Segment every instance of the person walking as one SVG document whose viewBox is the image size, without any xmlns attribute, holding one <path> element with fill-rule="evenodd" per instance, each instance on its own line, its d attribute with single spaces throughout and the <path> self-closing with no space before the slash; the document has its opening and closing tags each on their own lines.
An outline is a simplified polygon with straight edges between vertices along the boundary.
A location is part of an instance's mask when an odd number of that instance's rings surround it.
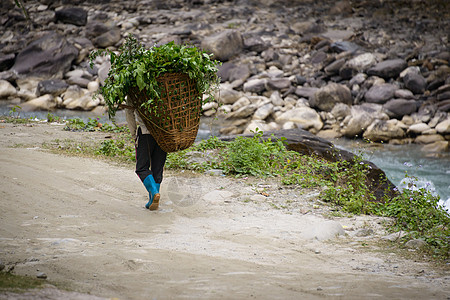
<svg viewBox="0 0 450 300">
<path fill-rule="evenodd" d="M 149 200 L 145 206 L 148 210 L 157 210 L 159 206 L 160 194 L 160 186 L 163 179 L 163 171 L 167 154 L 164 150 L 162 150 L 154 138 L 150 133 L 135 109 L 131 106 L 127 105 L 125 109 L 126 119 L 131 135 L 135 141 L 136 157 L 136 168 L 135 172 L 145 187 L 149 194 Z"/>
</svg>

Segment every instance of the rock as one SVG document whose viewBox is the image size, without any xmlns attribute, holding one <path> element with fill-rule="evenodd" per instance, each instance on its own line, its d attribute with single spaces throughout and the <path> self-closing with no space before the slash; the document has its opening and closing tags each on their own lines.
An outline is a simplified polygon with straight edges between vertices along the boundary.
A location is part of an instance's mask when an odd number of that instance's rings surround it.
<svg viewBox="0 0 450 300">
<path fill-rule="evenodd" d="M 330 46 L 333 51 L 337 53 L 348 52 L 354 52 L 360 49 L 360 48 L 357 44 L 347 41 L 339 41 L 331 44 Z"/>
<path fill-rule="evenodd" d="M 99 83 L 96 81 L 90 81 L 87 86 L 88 91 L 94 93 L 99 89 Z"/>
<path fill-rule="evenodd" d="M 331 111 L 337 103 L 343 103 L 348 105 L 352 105 L 352 98 L 350 90 L 345 86 L 340 84 L 332 83 L 328 83 L 325 87 L 321 88 L 315 93 L 313 97 L 311 97 L 309 102 L 311 107 L 315 107 L 323 111 Z"/>
<path fill-rule="evenodd" d="M 337 131 L 333 129 L 329 129 L 325 130 L 320 130 L 316 135 L 321 138 L 323 138 L 329 140 L 330 140 L 342 137 L 343 135 L 342 133 Z"/>
<path fill-rule="evenodd" d="M 438 124 L 437 124 L 435 128 L 438 133 L 443 134 L 450 134 L 450 118 L 447 118 L 447 119 L 443 121 Z"/>
<path fill-rule="evenodd" d="M 269 78 L 266 82 L 266 89 L 270 91 L 271 90 L 286 90 L 290 88 L 291 86 L 291 81 L 287 78 Z"/>
<path fill-rule="evenodd" d="M 215 96 L 215 99 L 218 99 L 219 102 L 225 104 L 232 104 L 241 98 L 242 94 L 239 92 L 231 88 L 229 85 L 225 84 L 221 84 L 218 91 Z"/>
<path fill-rule="evenodd" d="M 202 40 L 201 44 L 201 48 L 208 52 L 211 52 L 214 56 L 215 59 L 222 61 L 226 61 L 238 54 L 242 51 L 244 46 L 242 37 L 239 31 L 233 30 L 226 30 L 207 37 Z"/>
<path fill-rule="evenodd" d="M 231 113 L 226 116 L 226 119 L 238 118 L 242 119 L 246 118 L 250 116 L 256 111 L 257 107 L 257 106 L 253 104 L 249 104 L 251 105 L 244 106 L 235 111 Z"/>
<path fill-rule="evenodd" d="M 251 79 L 244 83 L 243 90 L 245 92 L 257 93 L 261 93 L 266 89 L 266 85 L 267 79 L 263 78 L 264 79 Z"/>
<path fill-rule="evenodd" d="M 395 90 L 394 95 L 395 98 L 406 99 L 414 99 L 414 95 L 410 90 L 402 89 L 397 89 L 399 90 Z"/>
<path fill-rule="evenodd" d="M 87 10 L 86 12 L 83 8 L 73 7 L 69 7 L 67 8 L 63 8 L 56 11 L 55 14 L 56 20 L 64 23 L 71 24 L 79 26 L 85 26 L 87 22 Z"/>
<path fill-rule="evenodd" d="M 376 142 L 384 142 L 388 141 L 392 139 L 402 139 L 405 135 L 405 131 L 399 125 L 400 122 L 394 119 L 386 121 L 382 120 L 375 120 L 367 129 L 364 133 L 363 137 L 371 141 Z"/>
<path fill-rule="evenodd" d="M 285 103 L 280 94 L 279 91 L 273 91 L 270 97 L 270 99 L 273 105 L 276 106 L 280 106 L 280 107 L 284 105 Z"/>
<path fill-rule="evenodd" d="M 383 83 L 385 84 L 374 85 L 365 93 L 364 97 L 367 102 L 372 103 L 383 104 L 394 97 L 395 92 L 398 88 L 396 85 Z"/>
<path fill-rule="evenodd" d="M 62 94 L 69 86 L 64 80 L 56 79 L 48 79 L 50 80 L 46 80 L 40 81 L 37 87 L 37 95 L 40 96 L 47 94 L 50 94 L 54 96 L 58 96 Z"/>
<path fill-rule="evenodd" d="M 345 136 L 349 137 L 360 136 L 368 127 L 372 123 L 375 118 L 384 119 L 381 111 L 382 109 L 381 105 L 371 105 L 365 104 L 351 107 L 351 114 L 345 118 L 343 122 L 341 131 Z"/>
<path fill-rule="evenodd" d="M 436 142 L 424 145 L 421 149 L 423 152 L 430 153 L 439 153 L 448 152 L 450 148 L 449 147 L 449 141 L 436 141 Z"/>
<path fill-rule="evenodd" d="M 66 109 L 75 110 L 80 110 L 89 111 L 93 109 L 97 106 L 99 105 L 99 99 L 93 99 L 91 95 L 88 94 L 78 98 L 72 98 L 65 100 L 64 99 L 63 105 Z"/>
<path fill-rule="evenodd" d="M 383 107 L 386 111 L 386 112 L 389 117 L 394 118 L 400 119 L 401 118 L 405 115 L 410 115 L 415 112 L 417 111 L 418 105 L 416 101 L 415 100 L 397 99 L 393 99 L 386 102 L 383 106 Z"/>
<path fill-rule="evenodd" d="M 355 236 L 360 237 L 366 237 L 374 234 L 374 233 L 373 229 L 369 228 L 362 228 L 358 230 L 355 234 Z"/>
<path fill-rule="evenodd" d="M 438 134 L 433 134 L 429 135 L 421 135 L 417 137 L 414 141 L 414 143 L 419 144 L 431 144 L 437 142 L 443 141 L 445 140 L 443 136 Z"/>
<path fill-rule="evenodd" d="M 243 82 L 249 78 L 251 73 L 248 64 L 239 64 L 241 65 L 234 66 L 234 67 L 230 69 L 229 80 L 231 82 L 238 80 L 242 81 Z"/>
<path fill-rule="evenodd" d="M 264 120 L 269 116 L 272 114 L 273 110 L 274 107 L 272 103 L 267 103 L 257 109 L 254 114 L 253 117 L 254 120 Z"/>
<path fill-rule="evenodd" d="M 270 47 L 270 44 L 269 44 L 262 39 L 261 37 L 257 36 L 252 36 L 248 37 L 245 37 L 243 40 L 243 47 L 250 51 L 254 51 L 259 53 L 262 52 Z"/>
<path fill-rule="evenodd" d="M 404 76 L 403 80 L 405 87 L 415 94 L 422 94 L 426 89 L 427 84 L 425 79 L 421 74 L 413 73 L 408 73 Z"/>
<path fill-rule="evenodd" d="M 232 111 L 236 111 L 241 108 L 245 106 L 247 106 L 251 104 L 251 101 L 246 97 L 242 97 L 234 103 L 231 107 Z"/>
<path fill-rule="evenodd" d="M 314 96 L 314 94 L 320 89 L 313 87 L 304 87 L 298 86 L 295 91 L 295 94 L 300 97 L 305 97 L 303 98 L 309 99 Z"/>
<path fill-rule="evenodd" d="M 407 66 L 407 62 L 402 59 L 391 59 L 393 60 L 388 60 L 381 62 L 377 64 L 373 67 L 368 70 L 367 73 L 370 76 L 377 76 L 385 79 L 396 78 Z"/>
<path fill-rule="evenodd" d="M 406 232 L 402 231 L 398 231 L 400 232 L 393 233 L 382 237 L 383 240 L 387 240 L 393 242 L 400 241 L 405 235 L 406 237 Z"/>
<path fill-rule="evenodd" d="M 16 55 L 12 53 L 8 54 L 4 54 L 0 53 L 0 72 L 5 71 L 9 69 L 14 65 L 15 56 Z"/>
<path fill-rule="evenodd" d="M 405 244 L 405 248 L 406 247 L 410 249 L 422 249 L 427 246 L 427 243 L 424 241 L 420 239 L 411 239 Z"/>
<path fill-rule="evenodd" d="M 120 42 L 121 38 L 121 32 L 119 28 L 113 27 L 100 35 L 94 38 L 92 41 L 95 46 L 101 48 L 106 48 L 110 46 L 113 46 Z"/>
<path fill-rule="evenodd" d="M 336 60 L 330 64 L 325 67 L 324 70 L 327 75 L 339 74 L 339 70 L 344 66 L 345 62 L 346 62 L 344 58 L 343 58 Z"/>
<path fill-rule="evenodd" d="M 325 159 L 332 162 L 335 162 L 344 160 L 353 163 L 355 155 L 352 153 L 335 147 L 332 143 L 309 132 L 299 128 L 292 129 L 284 129 L 271 132 L 269 131 L 263 133 L 263 139 L 272 138 L 284 138 L 286 147 L 289 150 L 295 151 L 304 155 L 314 155 Z M 370 165 L 367 183 L 375 193 L 377 201 L 383 201 L 386 194 L 392 196 L 395 194 L 394 188 L 395 188 L 391 181 L 387 178 L 385 173 L 374 164 L 368 161 L 364 161 L 364 163 Z M 219 139 L 227 141 L 233 140 L 236 136 L 223 136 Z M 252 134 L 242 135 L 251 138 Z"/>
<path fill-rule="evenodd" d="M 290 110 L 282 114 L 276 118 L 276 123 L 292 122 L 296 124 L 300 128 L 306 130 L 313 129 L 319 131 L 323 126 L 323 124 L 319 114 L 313 109 L 308 107 L 298 107 Z"/>
<path fill-rule="evenodd" d="M 346 62 L 344 67 L 352 69 L 356 71 L 357 72 L 365 72 L 367 69 L 376 64 L 377 61 L 375 55 L 371 53 L 363 53 L 353 58 Z"/>
<path fill-rule="evenodd" d="M 54 109 L 57 105 L 56 98 L 50 94 L 46 94 L 46 95 L 33 99 L 22 104 L 21 105 L 22 110 L 27 112 L 32 111 L 39 111 L 41 110 L 46 111 Z"/>
<path fill-rule="evenodd" d="M 245 134 L 249 134 L 253 132 L 256 132 L 256 128 L 257 129 L 264 132 L 269 130 L 269 127 L 267 123 L 262 120 L 252 120 L 247 126 L 243 132 Z"/>
<path fill-rule="evenodd" d="M 17 95 L 17 91 L 15 87 L 12 84 L 5 80 L 0 80 L 0 100 L 6 99 L 11 96 L 15 96 Z"/>
<path fill-rule="evenodd" d="M 431 129 L 430 126 L 424 123 L 418 123 L 414 124 L 409 127 L 407 132 L 410 133 L 417 134 L 417 135 L 421 134 L 426 131 Z"/>
<path fill-rule="evenodd" d="M 36 276 L 37 278 L 42 279 L 47 279 L 47 275 L 43 272 L 38 272 Z"/>
<path fill-rule="evenodd" d="M 331 111 L 331 114 L 337 119 L 342 119 L 351 114 L 351 109 L 349 105 L 342 103 L 337 103 L 333 108 Z"/>
<path fill-rule="evenodd" d="M 63 74 L 69 70 L 73 61 L 78 57 L 78 50 L 72 45 L 68 43 L 64 37 L 54 32 L 52 32 L 32 42 L 17 55 L 15 63 L 11 70 L 18 73 L 29 76 L 34 75 L 50 78 L 62 78 Z"/>
</svg>

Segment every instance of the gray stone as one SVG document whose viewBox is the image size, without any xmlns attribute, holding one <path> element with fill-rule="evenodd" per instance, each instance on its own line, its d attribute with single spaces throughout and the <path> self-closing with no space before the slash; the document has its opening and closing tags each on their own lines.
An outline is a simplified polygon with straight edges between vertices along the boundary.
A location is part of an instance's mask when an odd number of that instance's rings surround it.
<svg viewBox="0 0 450 300">
<path fill-rule="evenodd" d="M 52 32 L 32 42 L 17 55 L 15 63 L 11 69 L 19 74 L 21 74 L 41 76 L 45 78 L 62 78 L 63 74 L 69 70 L 73 61 L 78 57 L 78 50 L 72 45 L 68 43 L 64 37 L 56 33 Z"/>
<path fill-rule="evenodd" d="M 345 67 L 350 68 L 358 72 L 363 72 L 365 71 L 372 66 L 376 64 L 376 58 L 374 54 L 370 53 L 363 53 L 353 58 L 346 62 Z"/>
<path fill-rule="evenodd" d="M 351 114 L 351 110 L 349 105 L 342 103 L 337 103 L 333 108 L 331 111 L 331 114 L 337 119 L 345 118 L 346 116 Z"/>
<path fill-rule="evenodd" d="M 398 231 L 400 232 L 393 233 L 382 237 L 383 240 L 387 240 L 393 242 L 399 241 L 407 234 L 403 231 Z"/>
<path fill-rule="evenodd" d="M 427 84 L 425 79 L 421 74 L 411 73 L 413 72 L 409 73 L 408 73 L 404 76 L 403 81 L 405 85 L 405 87 L 415 94 L 421 94 L 425 91 Z"/>
<path fill-rule="evenodd" d="M 410 90 L 404 89 L 399 89 L 394 92 L 394 96 L 395 98 L 406 99 L 414 99 L 414 95 Z"/>
<path fill-rule="evenodd" d="M 55 14 L 56 20 L 64 23 L 71 24 L 79 26 L 85 26 L 87 22 L 87 11 L 82 8 L 74 7 L 69 7 L 67 8 L 63 8 L 56 11 Z"/>
<path fill-rule="evenodd" d="M 9 69 L 13 66 L 15 58 L 15 54 L 11 53 L 12 54 L 4 54 L 0 53 L 0 72 L 5 71 Z"/>
<path fill-rule="evenodd" d="M 306 87 L 298 86 L 296 89 L 295 94 L 300 97 L 303 97 L 309 99 L 314 96 L 314 94 L 320 89 L 313 87 Z"/>
<path fill-rule="evenodd" d="M 242 119 L 246 118 L 250 116 L 256 111 L 257 107 L 256 105 L 250 104 L 250 105 L 239 108 L 238 110 L 231 113 L 226 116 L 226 119 L 236 118 L 240 118 Z"/>
<path fill-rule="evenodd" d="M 336 60 L 324 68 L 325 73 L 328 75 L 338 74 L 340 69 L 344 66 L 345 62 L 346 62 L 344 58 L 342 58 L 337 60 Z"/>
<path fill-rule="evenodd" d="M 407 66 L 407 64 L 405 60 L 401 59 L 391 59 L 393 60 L 388 60 L 381 62 L 377 64 L 373 67 L 368 70 L 367 73 L 370 76 L 377 76 L 385 79 L 396 78 Z"/>
<path fill-rule="evenodd" d="M 231 107 L 232 111 L 236 111 L 241 108 L 247 106 L 251 104 L 251 101 L 246 97 L 240 97 Z"/>
<path fill-rule="evenodd" d="M 110 29 L 98 36 L 93 39 L 92 41 L 95 46 L 102 48 L 107 48 L 107 47 L 116 45 L 121 39 L 121 32 L 119 28 L 115 27 Z"/>
<path fill-rule="evenodd" d="M 422 135 L 421 135 L 416 138 L 415 137 L 414 143 L 419 144 L 431 144 L 436 142 L 445 141 L 444 137 L 442 135 L 436 134 L 426 134 Z"/>
<path fill-rule="evenodd" d="M 372 103 L 383 104 L 394 97 L 395 92 L 398 88 L 396 85 L 383 83 L 385 84 L 380 84 L 372 86 L 365 94 L 364 97 L 367 102 Z"/>
<path fill-rule="evenodd" d="M 444 153 L 449 151 L 449 141 L 437 141 L 423 146 L 420 150 L 426 153 Z"/>
<path fill-rule="evenodd" d="M 204 38 L 201 44 L 201 48 L 208 52 L 212 53 L 215 59 L 222 61 L 226 61 L 238 54 L 242 51 L 244 46 L 242 37 L 239 31 L 233 30 L 226 30 Z"/>
<path fill-rule="evenodd" d="M 230 82 L 237 81 L 235 80 L 240 80 L 244 81 L 248 79 L 249 78 L 251 74 L 248 64 L 240 64 L 236 66 L 232 67 L 229 73 L 229 77 L 228 77 Z"/>
<path fill-rule="evenodd" d="M 284 101 L 281 96 L 279 91 L 273 91 L 270 97 L 270 101 L 271 100 L 273 105 L 276 106 L 282 106 L 284 105 Z"/>
<path fill-rule="evenodd" d="M 420 239 L 411 239 L 405 244 L 405 248 L 406 247 L 410 249 L 422 249 L 427 246 L 427 243 L 424 241 Z"/>
<path fill-rule="evenodd" d="M 243 40 L 243 46 L 250 51 L 254 51 L 259 53 L 262 52 L 270 47 L 270 44 L 264 41 L 261 37 L 257 36 L 251 36 L 249 37 L 245 37 Z"/>
<path fill-rule="evenodd" d="M 408 133 L 421 134 L 425 131 L 429 130 L 430 128 L 430 126 L 424 123 L 418 123 L 411 125 L 408 129 Z"/>
<path fill-rule="evenodd" d="M 219 90 L 215 95 L 215 99 L 218 99 L 219 102 L 223 104 L 232 104 L 236 102 L 237 100 L 241 98 L 242 95 L 243 94 L 231 88 L 229 85 L 225 84 L 221 84 Z"/>
<path fill-rule="evenodd" d="M 48 79 L 50 80 L 46 80 L 40 81 L 37 87 L 37 95 L 39 96 L 47 94 L 50 94 L 54 96 L 58 96 L 62 94 L 69 86 L 64 80 L 54 79 Z"/>
<path fill-rule="evenodd" d="M 253 119 L 256 120 L 264 120 L 269 116 L 272 114 L 273 110 L 274 107 L 272 103 L 268 103 L 258 108 L 255 112 L 253 116 Z"/>
<path fill-rule="evenodd" d="M 309 100 L 310 105 L 323 111 L 331 111 L 337 103 L 343 103 L 348 105 L 352 105 L 352 98 L 350 90 L 346 86 L 339 84 L 331 82 L 322 88 L 319 89 Z"/>
<path fill-rule="evenodd" d="M 267 79 L 263 78 L 264 79 L 251 79 L 244 83 L 243 90 L 244 92 L 261 93 L 266 89 L 266 85 Z"/>
<path fill-rule="evenodd" d="M 415 100 L 397 99 L 392 99 L 383 105 L 383 107 L 386 111 L 389 117 L 394 118 L 400 119 L 405 115 L 409 115 L 417 111 L 418 105 L 416 101 Z"/>
<path fill-rule="evenodd" d="M 269 78 L 266 82 L 266 89 L 269 90 L 286 90 L 290 88 L 291 86 L 291 81 L 287 78 Z"/>
</svg>

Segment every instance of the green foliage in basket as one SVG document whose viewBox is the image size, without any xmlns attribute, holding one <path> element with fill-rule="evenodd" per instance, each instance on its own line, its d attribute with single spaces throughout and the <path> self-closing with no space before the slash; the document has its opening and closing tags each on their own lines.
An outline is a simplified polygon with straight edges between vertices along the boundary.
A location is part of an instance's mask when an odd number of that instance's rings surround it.
<svg viewBox="0 0 450 300">
<path fill-rule="evenodd" d="M 94 60 L 99 56 L 104 55 L 110 55 L 111 68 L 104 83 L 100 88 L 99 93 L 103 96 L 108 107 L 110 116 L 114 116 L 120 104 L 124 103 L 125 97 L 130 89 L 137 86 L 141 91 L 145 89 L 149 97 L 148 101 L 141 104 L 149 109 L 154 100 L 160 98 L 161 89 L 158 84 L 157 77 L 165 73 L 184 73 L 196 81 L 198 91 L 200 95 L 207 94 L 208 96 L 202 101 L 205 103 L 214 100 L 214 92 L 218 87 L 220 80 L 217 75 L 218 67 L 221 63 L 211 59 L 212 54 L 209 54 L 192 46 L 182 45 L 178 45 L 172 42 L 159 46 L 154 46 L 148 49 L 132 35 L 128 35 L 123 44 L 117 53 L 108 49 L 102 49 L 91 52 L 90 57 L 90 63 L 92 68 Z"/>
</svg>

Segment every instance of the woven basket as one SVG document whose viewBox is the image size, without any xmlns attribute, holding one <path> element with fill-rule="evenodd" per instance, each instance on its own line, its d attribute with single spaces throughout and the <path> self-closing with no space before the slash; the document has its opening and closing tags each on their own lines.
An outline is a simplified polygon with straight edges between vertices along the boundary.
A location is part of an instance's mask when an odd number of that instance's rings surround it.
<svg viewBox="0 0 450 300">
<path fill-rule="evenodd" d="M 197 90 L 195 81 L 190 79 L 187 74 L 173 73 L 166 73 L 157 78 L 161 92 L 161 99 L 155 99 L 152 105 L 146 108 L 141 104 L 146 102 L 149 97 L 145 91 L 139 91 L 138 87 L 131 89 L 128 93 L 129 100 L 140 116 L 149 131 L 155 139 L 159 146 L 166 152 L 176 152 L 190 147 L 194 142 L 196 138 L 199 126 L 201 111 L 201 103 L 202 99 Z"/>
</svg>

